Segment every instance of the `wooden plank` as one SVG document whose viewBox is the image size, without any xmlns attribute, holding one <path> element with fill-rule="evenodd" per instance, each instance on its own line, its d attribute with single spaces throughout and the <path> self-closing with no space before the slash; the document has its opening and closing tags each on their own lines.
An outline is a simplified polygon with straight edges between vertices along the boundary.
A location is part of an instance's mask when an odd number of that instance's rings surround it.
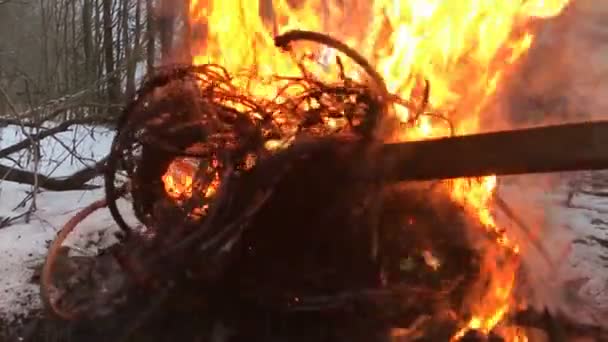
<svg viewBox="0 0 608 342">
<path fill-rule="evenodd" d="M 608 121 L 600 121 L 572 124 L 559 125 L 472 135 L 432 140 L 391 144 L 384 145 L 374 155 L 380 158 L 378 166 L 384 180 L 393 181 L 447 179 L 452 178 L 481 176 L 494 174 L 499 175 L 508 175 L 608 169 Z"/>
</svg>

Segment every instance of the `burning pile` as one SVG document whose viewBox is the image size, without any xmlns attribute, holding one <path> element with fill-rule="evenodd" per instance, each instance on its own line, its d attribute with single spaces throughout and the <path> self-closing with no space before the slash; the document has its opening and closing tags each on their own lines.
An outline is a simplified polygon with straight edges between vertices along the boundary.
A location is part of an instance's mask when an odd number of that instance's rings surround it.
<svg viewBox="0 0 608 342">
<path fill-rule="evenodd" d="M 284 80 L 287 86 L 302 89 L 285 102 L 255 101 L 253 96 L 240 95 L 231 88 L 226 71 L 214 65 L 163 70 L 148 82 L 125 114 L 110 158 L 107 182 L 108 198 L 115 198 L 114 177 L 118 164 L 129 174 L 135 216 L 147 227 L 142 237 L 124 222 L 112 199 L 109 206 L 125 235 L 128 247 L 127 263 L 129 269 L 145 270 L 140 286 L 148 286 L 151 282 L 179 278 L 172 270 L 192 270 L 197 280 L 220 283 L 229 298 L 239 294 L 238 308 L 262 304 L 266 310 L 282 312 L 348 312 L 354 306 L 378 318 L 374 324 L 383 327 L 421 325 L 411 334 L 429 337 L 429 330 L 445 339 L 465 334 L 469 327 L 488 334 L 506 312 L 506 307 L 492 317 L 476 316 L 470 302 L 473 291 L 486 294 L 483 303 L 509 305 L 508 298 L 496 297 L 494 281 L 483 267 L 484 255 L 494 250 L 491 261 L 517 268 L 517 254 L 502 232 L 483 232 L 492 222 L 472 222 L 452 200 L 456 184 L 428 187 L 419 185 L 389 186 L 370 179 L 373 174 L 374 127 L 386 113 L 386 100 L 367 86 L 346 78 L 331 86 L 306 78 Z M 341 150 L 345 141 L 357 148 Z M 494 178 L 467 182 L 489 182 Z"/>
<path fill-rule="evenodd" d="M 258 1 L 191 1 L 189 23 L 193 38 L 193 65 L 163 68 L 148 78 L 120 121 L 106 173 L 107 203 L 124 236 L 114 253 L 132 288 L 149 293 L 191 293 L 199 299 L 187 304 L 233 327 L 240 339 L 269 338 L 264 323 L 270 320 L 272 335 L 317 340 L 328 334 L 335 340 L 453 340 L 495 338 L 511 341 L 527 341 L 526 334 L 509 321 L 510 313 L 523 304 L 514 295 L 519 267 L 519 247 L 496 223 L 491 212 L 497 177 L 441 181 L 429 184 L 388 185 L 376 177 L 374 151 L 383 142 L 425 139 L 480 131 L 480 113 L 489 106 L 501 81 L 533 41 L 528 18 L 557 15 L 568 1 L 558 1 L 377 1 L 363 11 L 375 14 L 366 38 L 347 28 L 341 40 L 359 46 L 369 59 L 335 38 L 311 31 L 289 31 L 272 39 L 268 26 L 284 31 L 296 25 L 320 29 L 344 24 L 353 14 L 339 11 L 334 2 L 321 9 L 315 0 L 296 6 L 281 0 L 269 16 L 261 17 Z M 134 213 L 145 229 L 129 227 L 117 208 L 116 174 L 127 172 Z M 332 22 L 324 22 L 315 14 L 332 11 Z M 58 312 L 54 299 L 46 298 Z M 296 46 L 306 41 L 317 45 Z"/>
</svg>

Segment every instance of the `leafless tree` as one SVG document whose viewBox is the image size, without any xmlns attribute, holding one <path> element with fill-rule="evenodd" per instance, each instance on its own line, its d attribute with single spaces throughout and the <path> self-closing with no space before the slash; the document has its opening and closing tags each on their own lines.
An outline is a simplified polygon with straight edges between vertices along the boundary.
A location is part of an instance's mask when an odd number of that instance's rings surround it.
<svg viewBox="0 0 608 342">
<path fill-rule="evenodd" d="M 0 148 L 0 181 L 11 181 L 33 185 L 32 195 L 40 189 L 58 191 L 90 188 L 89 181 L 100 174 L 105 160 L 91 161 L 76 155 L 73 146 L 62 144 L 76 158 L 81 158 L 82 169 L 67 177 L 55 178 L 50 174 L 40 174 L 37 163 L 41 160 L 39 144 L 46 139 L 56 139 L 55 135 L 81 125 L 111 125 L 124 101 L 134 95 L 138 81 L 146 71 L 151 71 L 157 60 L 157 51 L 167 51 L 156 47 L 160 42 L 157 24 L 161 0 L 0 0 L 0 132 L 6 126 L 14 126 L 24 134 L 23 140 Z M 35 198 L 30 198 L 30 203 L 35 203 Z M 165 35 L 164 40 L 173 40 Z"/>
</svg>

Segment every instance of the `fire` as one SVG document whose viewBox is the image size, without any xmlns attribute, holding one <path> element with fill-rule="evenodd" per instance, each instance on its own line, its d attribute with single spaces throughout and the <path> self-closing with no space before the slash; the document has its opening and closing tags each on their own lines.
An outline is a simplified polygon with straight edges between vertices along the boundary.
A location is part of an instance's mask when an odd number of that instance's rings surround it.
<svg viewBox="0 0 608 342">
<path fill-rule="evenodd" d="M 194 64 L 218 63 L 233 74 L 250 75 L 246 83 L 235 77 L 235 85 L 255 96 L 275 98 L 280 90 L 267 81 L 275 75 L 296 76 L 301 73 L 295 59 L 274 46 L 273 36 L 291 29 L 299 29 L 326 32 L 354 47 L 370 60 L 383 77 L 390 91 L 406 99 L 416 98 L 423 79 L 431 85 L 427 111 L 413 120 L 413 114 L 403 107 L 394 107 L 393 115 L 408 126 L 385 139 L 392 141 L 415 140 L 476 133 L 482 129 L 480 119 L 483 112 L 492 101 L 502 81 L 514 68 L 535 39 L 530 23 L 533 18 L 548 18 L 559 14 L 570 0 L 342 0 L 304 0 L 298 1 L 280 0 L 190 0 L 189 22 L 196 39 L 190 52 Z M 519 248 L 497 224 L 492 213 L 492 200 L 497 182 L 495 175 L 475 179 L 458 179 L 445 181 L 453 199 L 464 206 L 485 228 L 496 235 L 496 247 L 485 250 L 481 273 L 487 276 L 471 303 L 471 318 L 463 318 L 462 330 L 453 338 L 458 339 L 471 328 L 487 333 L 498 329 L 509 341 L 527 341 L 524 334 L 499 325 L 514 304 L 512 291 L 515 285 Z M 174 171 L 171 167 L 164 179 L 167 193 L 191 196 L 192 176 L 171 177 Z M 320 47 L 305 46 L 298 50 L 320 59 L 328 53 Z M 319 63 L 306 65 L 319 73 L 319 77 L 336 77 L 337 71 L 329 72 Z M 179 168 L 178 175 L 194 171 Z M 449 119 L 453 126 L 449 126 L 439 116 Z"/>
<path fill-rule="evenodd" d="M 183 160 L 174 160 L 169 166 L 166 172 L 162 177 L 162 180 L 164 184 L 165 191 L 171 198 L 176 199 L 188 198 L 192 196 L 193 178 L 195 171 L 194 165 Z"/>
<path fill-rule="evenodd" d="M 162 177 L 165 193 L 171 198 L 177 201 L 191 198 L 193 194 L 194 182 L 194 176 L 197 171 L 197 168 L 195 163 L 185 158 L 173 160 Z M 212 180 L 209 185 L 204 188 L 204 198 L 209 198 L 214 195 L 219 184 L 219 176 L 216 171 Z"/>
</svg>

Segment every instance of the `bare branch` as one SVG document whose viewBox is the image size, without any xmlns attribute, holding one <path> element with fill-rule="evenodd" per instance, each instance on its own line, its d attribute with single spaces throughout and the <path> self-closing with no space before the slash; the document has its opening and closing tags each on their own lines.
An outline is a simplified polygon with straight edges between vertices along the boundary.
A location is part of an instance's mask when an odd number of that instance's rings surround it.
<svg viewBox="0 0 608 342">
<path fill-rule="evenodd" d="M 107 160 L 107 156 L 91 167 L 84 168 L 64 178 L 54 178 L 28 171 L 17 169 L 0 164 L 0 174 L 4 175 L 3 180 L 24 184 L 35 185 L 37 180 L 37 185 L 42 188 L 52 191 L 90 190 L 99 188 L 101 186 L 87 184 L 89 181 L 98 176 L 103 172 Z"/>
<path fill-rule="evenodd" d="M 97 103 L 73 103 L 55 109 L 45 116 L 36 121 L 29 120 L 30 118 L 30 114 L 35 112 L 34 109 L 13 115 L 9 118 L 0 118 L 0 127 L 2 127 L 10 125 L 30 127 L 35 127 L 42 122 L 52 121 L 67 111 L 79 108 L 100 108 L 104 109 L 119 108 L 120 105 L 105 104 Z M 96 117 L 87 119 L 94 123 L 109 123 L 113 120 L 100 117 Z"/>
<path fill-rule="evenodd" d="M 52 128 L 45 130 L 41 131 L 41 132 L 10 146 L 0 150 L 0 158 L 3 158 L 11 154 L 19 151 L 23 149 L 31 147 L 34 143 L 61 132 L 65 131 L 69 128 L 74 125 L 95 123 L 95 121 L 90 118 L 79 119 L 69 120 L 62 123 Z"/>
</svg>

